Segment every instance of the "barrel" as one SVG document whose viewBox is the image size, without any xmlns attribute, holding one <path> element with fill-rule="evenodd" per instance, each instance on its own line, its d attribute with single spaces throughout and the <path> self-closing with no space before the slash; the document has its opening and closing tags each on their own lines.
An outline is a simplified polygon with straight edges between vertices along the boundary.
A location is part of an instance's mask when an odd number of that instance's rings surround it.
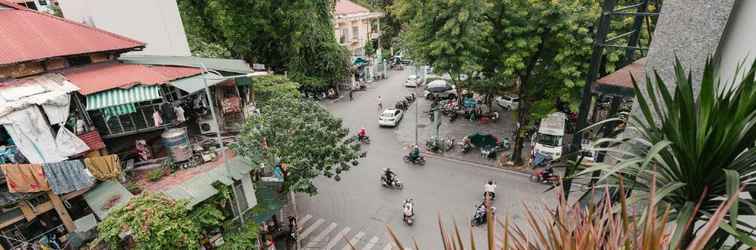
<svg viewBox="0 0 756 250">
<path fill-rule="evenodd" d="M 174 128 L 166 130 L 161 136 L 162 140 L 162 145 L 167 149 L 170 156 L 175 162 L 182 162 L 188 160 L 192 157 L 192 150 L 190 146 L 189 141 L 187 130 L 184 126 L 181 128 Z"/>
</svg>

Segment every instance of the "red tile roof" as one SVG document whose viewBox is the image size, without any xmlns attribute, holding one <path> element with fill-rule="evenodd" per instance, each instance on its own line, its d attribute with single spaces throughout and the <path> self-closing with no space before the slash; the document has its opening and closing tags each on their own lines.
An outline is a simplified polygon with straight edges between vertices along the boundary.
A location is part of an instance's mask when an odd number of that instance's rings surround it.
<svg viewBox="0 0 756 250">
<path fill-rule="evenodd" d="M 165 66 L 152 66 L 137 64 L 126 64 L 118 62 L 108 62 L 104 63 L 92 64 L 85 66 L 67 69 L 61 72 L 69 81 L 80 88 L 79 92 L 83 95 L 93 94 L 94 93 L 116 88 L 129 87 L 136 84 L 148 85 L 163 84 L 173 80 L 186 77 L 200 74 L 202 70 L 198 68 Z"/>
<path fill-rule="evenodd" d="M 31 10 L 6 0 L 0 0 L 0 65 L 10 64 L 54 57 L 108 51 L 131 50 L 145 46 L 145 43 L 105 31 L 43 13 Z"/>
<path fill-rule="evenodd" d="M 347 15 L 361 13 L 368 13 L 371 11 L 370 10 L 360 5 L 355 3 L 348 0 L 337 0 L 336 3 L 335 10 L 335 14 L 338 15 Z"/>
<path fill-rule="evenodd" d="M 90 149 L 89 151 L 97 150 L 105 148 L 106 146 L 97 130 L 91 130 L 93 131 L 86 132 L 78 135 L 78 136 Z"/>
<path fill-rule="evenodd" d="M 630 89 L 634 89 L 632 82 L 631 75 L 638 81 L 645 77 L 645 68 L 646 58 L 644 57 L 616 71 L 597 80 L 596 79 L 596 83 L 602 85 L 608 85 L 623 88 Z"/>
</svg>

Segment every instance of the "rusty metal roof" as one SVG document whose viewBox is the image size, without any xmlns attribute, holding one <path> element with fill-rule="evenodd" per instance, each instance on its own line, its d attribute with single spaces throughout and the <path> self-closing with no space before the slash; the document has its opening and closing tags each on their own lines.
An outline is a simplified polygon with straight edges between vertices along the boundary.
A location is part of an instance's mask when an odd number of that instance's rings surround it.
<svg viewBox="0 0 756 250">
<path fill-rule="evenodd" d="M 335 10 L 335 14 L 338 15 L 348 15 L 362 13 L 368 13 L 371 11 L 370 10 L 360 5 L 348 0 L 337 0 L 336 3 Z"/>
<path fill-rule="evenodd" d="M 108 51 L 121 51 L 132 50 L 144 47 L 145 43 L 102 30 L 44 13 L 35 11 L 5 0 L 0 0 L 0 53 L 0 65 L 5 65 L 48 58 Z"/>
<path fill-rule="evenodd" d="M 185 67 L 159 66 L 153 66 L 138 64 L 126 64 L 118 62 L 108 62 L 104 63 L 92 64 L 79 67 L 66 69 L 61 72 L 68 80 L 80 88 L 79 92 L 83 95 L 87 95 L 116 88 L 127 88 L 137 84 L 146 85 L 151 85 L 164 84 L 177 79 L 199 74 L 203 71 L 199 68 Z"/>
</svg>

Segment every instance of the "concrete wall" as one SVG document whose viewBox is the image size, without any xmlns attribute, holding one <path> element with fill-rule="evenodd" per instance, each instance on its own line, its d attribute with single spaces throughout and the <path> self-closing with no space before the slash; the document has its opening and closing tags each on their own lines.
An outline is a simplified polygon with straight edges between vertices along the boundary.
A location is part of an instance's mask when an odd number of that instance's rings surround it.
<svg viewBox="0 0 756 250">
<path fill-rule="evenodd" d="M 65 18 L 78 22 L 84 23 L 137 40 L 145 42 L 148 46 L 142 51 L 129 53 L 129 55 L 160 55 L 189 56 L 190 52 L 186 36 L 178 10 L 177 2 L 173 0 L 60 0 L 60 6 Z"/>
<path fill-rule="evenodd" d="M 735 75 L 738 64 L 744 62 L 746 66 L 750 66 L 756 56 L 756 26 L 756 16 L 752 15 L 756 12 L 756 1 L 748 0 L 739 0 L 734 6 L 724 35 L 719 47 L 718 57 L 720 65 L 720 76 L 723 82 L 731 82 Z M 742 73 L 735 79 L 738 80 L 742 78 Z"/>
</svg>

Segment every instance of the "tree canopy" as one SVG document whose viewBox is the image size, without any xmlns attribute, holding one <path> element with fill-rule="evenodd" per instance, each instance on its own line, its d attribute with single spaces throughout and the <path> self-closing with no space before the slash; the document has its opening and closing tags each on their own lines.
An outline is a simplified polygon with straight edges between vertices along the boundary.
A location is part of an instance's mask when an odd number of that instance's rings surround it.
<svg viewBox="0 0 756 250">
<path fill-rule="evenodd" d="M 103 240 L 109 244 L 112 249 L 122 249 L 120 234 L 129 232 L 135 243 L 137 249 L 189 249 L 198 245 L 200 236 L 200 226 L 192 218 L 186 201 L 175 201 L 161 194 L 145 192 L 138 196 L 131 198 L 126 206 L 113 210 L 98 226 L 99 239 Z"/>
<path fill-rule="evenodd" d="M 249 62 L 265 64 L 278 73 L 287 72 L 292 79 L 308 87 L 324 87 L 350 78 L 351 64 L 349 52 L 337 42 L 334 34 L 332 20 L 333 0 L 298 1 L 294 0 L 263 1 L 201 0 L 178 0 L 179 7 L 185 28 L 194 49 L 201 49 L 203 43 L 225 47 L 235 57 L 239 57 Z"/>
<path fill-rule="evenodd" d="M 315 102 L 298 98 L 285 91 L 277 91 L 288 87 L 272 91 L 267 91 L 267 97 L 260 99 L 258 103 L 261 113 L 248 121 L 242 132 L 239 144 L 235 146 L 236 151 L 251 160 L 265 164 L 272 164 L 276 158 L 288 165 L 288 173 L 285 177 L 284 184 L 285 189 L 297 192 L 304 192 L 310 194 L 317 194 L 317 187 L 312 183 L 312 179 L 321 175 L 328 177 L 338 176 L 343 171 L 349 170 L 350 164 L 355 163 L 358 156 L 359 145 L 347 142 L 348 130 L 342 126 L 342 121 L 329 113 L 326 109 Z M 262 91 L 258 91 L 256 96 L 261 97 Z"/>
</svg>

